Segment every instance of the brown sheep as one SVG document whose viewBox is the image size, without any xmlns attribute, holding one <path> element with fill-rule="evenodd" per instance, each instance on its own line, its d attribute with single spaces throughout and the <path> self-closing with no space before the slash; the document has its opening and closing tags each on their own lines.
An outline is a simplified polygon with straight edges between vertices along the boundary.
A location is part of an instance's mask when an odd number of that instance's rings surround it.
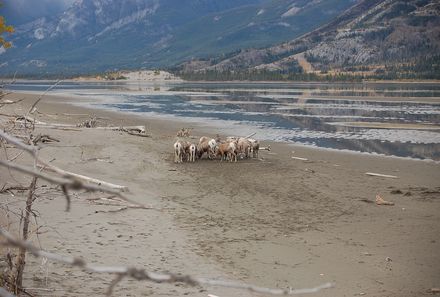
<svg viewBox="0 0 440 297">
<path fill-rule="evenodd" d="M 206 152 L 208 155 L 209 158 L 210 147 L 209 144 L 209 140 L 206 141 L 200 142 L 199 143 L 197 146 L 197 155 L 198 159 L 201 159 L 204 153 Z"/>
<path fill-rule="evenodd" d="M 250 147 L 251 149 L 252 155 L 254 158 L 258 158 L 259 154 L 259 152 L 260 144 L 258 140 L 252 139 L 248 139 L 251 145 Z"/>
<path fill-rule="evenodd" d="M 230 162 L 234 161 L 237 162 L 237 151 L 236 153 L 237 147 L 237 143 L 234 141 L 230 142 L 228 142 L 220 143 L 217 148 L 217 156 L 220 156 L 221 160 L 222 161 L 227 158 L 229 158 Z"/>
</svg>

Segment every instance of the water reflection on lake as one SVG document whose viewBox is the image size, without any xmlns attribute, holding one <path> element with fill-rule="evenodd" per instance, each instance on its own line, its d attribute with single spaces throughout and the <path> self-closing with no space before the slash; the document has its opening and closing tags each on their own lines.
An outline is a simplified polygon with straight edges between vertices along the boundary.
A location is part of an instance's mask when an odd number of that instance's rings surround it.
<svg viewBox="0 0 440 297">
<path fill-rule="evenodd" d="M 88 99 L 84 102 L 100 108 L 108 108 L 143 113 L 156 116 L 172 116 L 198 122 L 203 122 L 217 126 L 219 131 L 228 134 L 245 135 L 251 132 L 258 132 L 257 137 L 261 139 L 292 142 L 328 148 L 340 149 L 416 158 L 440 160 L 440 84 L 392 83 L 345 84 L 299 83 L 216 83 L 151 84 L 115 82 L 117 83 L 66 83 L 58 85 L 55 92 L 66 93 Z M 11 87 L 18 90 L 44 91 L 51 83 L 33 82 L 23 82 Z"/>
</svg>

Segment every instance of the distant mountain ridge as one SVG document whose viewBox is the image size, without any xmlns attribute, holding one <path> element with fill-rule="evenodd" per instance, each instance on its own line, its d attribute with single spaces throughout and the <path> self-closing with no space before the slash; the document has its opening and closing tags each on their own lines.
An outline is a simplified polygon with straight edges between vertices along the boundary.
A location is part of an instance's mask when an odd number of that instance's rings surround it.
<svg viewBox="0 0 440 297">
<path fill-rule="evenodd" d="M 291 41 L 267 48 L 250 49 L 223 57 L 201 60 L 194 60 L 181 64 L 177 69 L 183 73 L 232 72 L 277 72 L 286 74 L 304 72 L 319 73 L 327 73 L 336 69 L 340 74 L 348 71 L 380 77 L 388 77 L 392 71 L 395 78 L 411 78 L 409 77 L 435 78 L 440 77 L 440 2 L 433 0 L 410 0 L 406 1 L 392 0 L 381 1 L 375 0 L 364 0 L 351 7 L 327 24 Z"/>
<path fill-rule="evenodd" d="M 0 54 L 0 74 L 10 74 L 16 71 L 20 74 L 51 75 L 62 74 L 66 75 L 90 73 L 119 69 L 138 69 L 170 66 L 190 59 L 217 55 L 243 48 L 268 46 L 297 37 L 326 23 L 354 4 L 354 0 L 156 0 L 80 0 L 58 15 L 37 19 L 17 27 L 16 32 L 12 37 L 13 48 Z"/>
</svg>

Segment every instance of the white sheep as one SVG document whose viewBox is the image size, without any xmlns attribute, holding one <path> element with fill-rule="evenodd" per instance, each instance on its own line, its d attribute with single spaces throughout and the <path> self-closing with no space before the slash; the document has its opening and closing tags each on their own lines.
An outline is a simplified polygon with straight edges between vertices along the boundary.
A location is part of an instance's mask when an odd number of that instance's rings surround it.
<svg viewBox="0 0 440 297">
<path fill-rule="evenodd" d="M 209 155 L 215 155 L 216 150 L 217 146 L 217 141 L 214 139 L 212 139 L 208 141 L 208 143 L 210 150 Z"/>
<path fill-rule="evenodd" d="M 189 162 L 195 162 L 196 156 L 196 146 L 195 144 L 191 144 L 189 148 Z"/>
<path fill-rule="evenodd" d="M 234 162 L 233 161 L 237 162 L 237 141 L 233 141 L 229 143 L 228 157 L 229 157 L 230 162 Z"/>
<path fill-rule="evenodd" d="M 183 157 L 184 153 L 183 146 L 181 142 L 182 141 L 177 141 L 176 143 L 175 141 L 173 148 L 174 146 L 174 162 L 177 163 L 182 163 L 183 161 Z"/>
</svg>

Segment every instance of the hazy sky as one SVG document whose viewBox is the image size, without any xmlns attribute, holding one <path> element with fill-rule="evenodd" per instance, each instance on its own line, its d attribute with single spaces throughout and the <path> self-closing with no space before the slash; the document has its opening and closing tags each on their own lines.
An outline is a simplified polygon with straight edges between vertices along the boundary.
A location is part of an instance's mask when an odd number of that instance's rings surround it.
<svg viewBox="0 0 440 297">
<path fill-rule="evenodd" d="M 55 14 L 61 11 L 74 2 L 76 0 L 0 0 L 3 4 L 0 10 L 0 14 L 6 17 L 8 23 L 15 25 L 27 22 L 39 17 Z"/>
</svg>

